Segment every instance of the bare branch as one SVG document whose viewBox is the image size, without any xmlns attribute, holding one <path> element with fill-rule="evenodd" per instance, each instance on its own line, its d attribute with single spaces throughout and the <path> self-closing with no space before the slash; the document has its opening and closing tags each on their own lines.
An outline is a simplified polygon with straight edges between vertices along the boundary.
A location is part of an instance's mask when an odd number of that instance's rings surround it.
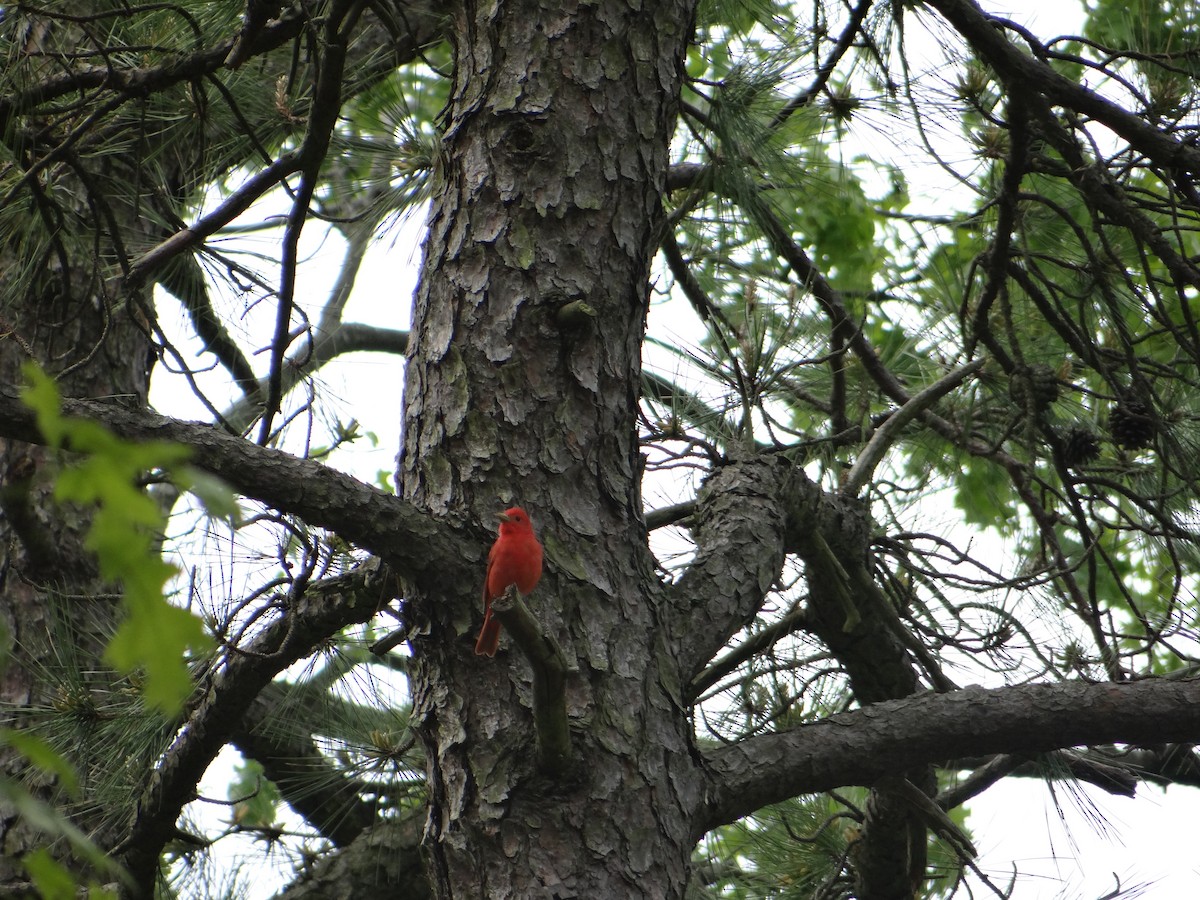
<svg viewBox="0 0 1200 900">
<path fill-rule="evenodd" d="M 862 450 L 840 489 L 841 494 L 848 496 L 856 496 L 870 480 L 875 468 L 906 426 L 922 412 L 943 396 L 958 386 L 970 376 L 984 367 L 985 359 L 979 358 L 950 372 L 915 395 L 899 409 L 892 413 L 874 433 L 866 446 Z"/>
<path fill-rule="evenodd" d="M 283 396 L 282 373 L 293 307 L 300 238 L 343 101 L 342 77 L 346 64 L 350 35 L 363 8 L 350 0 L 330 4 L 324 24 L 321 46 L 324 51 L 316 68 L 318 74 L 305 134 L 298 152 L 301 165 L 300 185 L 293 198 L 282 243 L 281 278 L 274 335 L 270 344 L 270 364 L 264 410 L 259 433 L 259 444 L 265 444 L 270 437 L 273 417 L 279 411 Z"/>
</svg>

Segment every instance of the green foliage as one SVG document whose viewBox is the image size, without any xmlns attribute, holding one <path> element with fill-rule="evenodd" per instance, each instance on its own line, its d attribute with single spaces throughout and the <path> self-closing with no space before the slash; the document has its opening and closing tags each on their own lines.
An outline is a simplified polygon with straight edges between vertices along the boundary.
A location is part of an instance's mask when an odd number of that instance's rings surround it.
<svg viewBox="0 0 1200 900">
<path fill-rule="evenodd" d="M 72 873 L 58 862 L 43 848 L 27 854 L 23 859 L 23 864 L 39 894 L 46 900 L 73 900 L 77 887 L 76 881 Z"/>
<path fill-rule="evenodd" d="M 91 506 L 95 510 L 85 543 L 97 556 L 102 576 L 122 585 L 127 615 L 108 646 L 106 659 L 123 673 L 144 669 L 146 703 L 170 713 L 179 710 L 194 688 L 184 652 L 204 653 L 213 645 L 199 617 L 170 603 L 163 594 L 167 583 L 177 571 L 162 558 L 157 543 L 165 523 L 162 511 L 137 483 L 147 470 L 179 467 L 188 455 L 186 448 L 160 442 L 136 443 L 122 440 L 94 422 L 64 417 L 55 383 L 32 364 L 24 370 L 29 383 L 21 398 L 36 412 L 38 427 L 51 446 L 81 454 L 78 462 L 60 472 L 54 492 L 57 500 Z"/>
<path fill-rule="evenodd" d="M 1200 11 L 1191 0 L 1095 0 L 1089 4 L 1085 36 L 1117 51 L 1133 51 L 1150 56 L 1166 54 L 1177 54 L 1175 61 L 1185 65 L 1194 65 L 1189 59 L 1189 54 L 1177 52 L 1184 48 L 1194 47 L 1200 32 Z"/>
<path fill-rule="evenodd" d="M 265 777 L 263 766 L 251 758 L 238 765 L 233 778 L 227 788 L 227 795 L 234 804 L 234 822 L 243 827 L 257 829 L 266 829 L 274 824 L 282 798 L 277 786 Z"/>
<path fill-rule="evenodd" d="M 791 10 L 786 3 L 774 2 L 770 0 L 704 0 L 699 6 L 697 13 L 697 27 L 702 29 L 713 28 L 723 28 L 735 34 L 746 34 L 758 26 L 770 25 L 777 19 L 788 14 Z"/>
<path fill-rule="evenodd" d="M 850 788 L 836 794 L 797 798 L 762 809 L 754 815 L 710 833 L 697 852 L 694 863 L 706 882 L 705 896 L 751 900 L 808 900 L 814 896 L 849 897 L 842 868 L 859 837 L 861 810 L 868 796 L 865 789 Z M 927 900 L 949 896 L 954 890 L 962 862 L 941 839 L 931 838 L 927 848 L 929 870 L 937 874 L 922 895 Z M 951 820 L 966 833 L 966 811 L 960 808 L 951 812 Z"/>
<path fill-rule="evenodd" d="M 27 824 L 44 834 L 49 842 L 63 840 L 74 854 L 86 861 L 98 871 L 119 877 L 121 872 L 109 858 L 76 826 L 56 808 L 32 795 L 27 788 L 5 776 L 0 776 L 0 801 Z M 78 776 L 67 760 L 38 738 L 26 732 L 0 728 L 0 744 L 18 752 L 35 771 L 54 778 L 70 795 L 78 792 Z M 25 855 L 21 861 L 41 896 L 49 898 L 75 898 L 79 885 L 75 875 L 53 857 L 48 849 L 42 848 Z M 92 885 L 90 896 L 106 897 L 110 894 Z"/>
<path fill-rule="evenodd" d="M 347 183 L 330 185 L 329 200 L 343 201 L 358 192 L 374 197 L 377 207 L 370 220 L 374 222 L 411 211 L 427 200 L 438 171 L 440 148 L 433 122 L 447 100 L 448 82 L 427 66 L 411 66 L 395 70 L 389 76 L 352 97 L 343 108 L 344 125 L 334 136 L 340 175 Z M 446 48 L 430 48 L 427 60 L 431 66 L 450 65 Z"/>
</svg>

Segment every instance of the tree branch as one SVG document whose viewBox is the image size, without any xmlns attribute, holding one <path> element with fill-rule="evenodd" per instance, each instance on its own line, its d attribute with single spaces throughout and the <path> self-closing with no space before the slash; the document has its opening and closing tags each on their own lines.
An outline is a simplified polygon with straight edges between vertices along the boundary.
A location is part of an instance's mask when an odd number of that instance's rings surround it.
<svg viewBox="0 0 1200 900">
<path fill-rule="evenodd" d="M 691 703 L 747 661 L 768 649 L 787 636 L 805 628 L 808 624 L 806 609 L 795 608 L 772 625 L 755 633 L 720 657 L 692 680 L 687 689 L 685 700 Z"/>
<path fill-rule="evenodd" d="M 21 92 L 0 97 L 0 131 L 4 131 L 12 117 L 28 112 L 49 101 L 93 89 L 109 89 L 133 97 L 148 96 L 185 81 L 193 81 L 221 69 L 234 43 L 232 39 L 156 66 L 121 68 L 111 58 L 103 65 L 80 66 L 47 78 Z M 261 30 L 255 45 L 255 53 L 264 53 L 281 46 L 298 35 L 309 19 L 310 11 L 298 11 L 284 15 Z"/>
<path fill-rule="evenodd" d="M 301 161 L 300 184 L 293 197 L 283 236 L 280 265 L 281 277 L 274 334 L 269 346 L 270 365 L 258 443 L 266 444 L 270 437 L 273 417 L 279 411 L 283 396 L 283 368 L 295 298 L 296 269 L 298 262 L 300 236 L 308 216 L 310 203 L 316 192 L 322 167 L 343 102 L 342 83 L 350 37 L 359 19 L 363 7 L 352 0 L 339 0 L 330 4 L 325 15 L 323 38 L 319 45 L 323 51 L 315 67 L 317 75 L 305 133 L 298 152 Z"/>
<path fill-rule="evenodd" d="M 572 759 L 571 743 L 565 693 L 568 662 L 562 650 L 552 636 L 548 634 L 522 600 L 515 585 L 509 585 L 504 594 L 492 601 L 492 609 L 528 660 L 532 670 L 534 716 L 539 771 L 551 776 L 558 776 L 566 771 Z"/>
<path fill-rule="evenodd" d="M 875 468 L 906 426 L 922 412 L 983 367 L 987 360 L 979 358 L 950 372 L 912 397 L 908 402 L 891 414 L 875 432 L 856 460 L 840 489 L 840 493 L 849 496 L 856 496 L 869 481 Z"/>
<path fill-rule="evenodd" d="M 1194 173 L 1200 172 L 1200 149 L 1177 140 L 1130 111 L 1057 72 L 1044 57 L 1045 47 L 1035 45 L 1033 54 L 1019 48 L 1007 37 L 1003 28 L 1004 22 L 986 14 L 973 0 L 926 0 L 926 5 L 940 13 L 967 41 L 983 60 L 993 67 L 1006 83 L 1010 93 L 1024 90 L 1042 94 L 1052 104 L 1075 110 L 1103 124 L 1128 141 L 1131 146 L 1167 170 L 1183 170 Z"/>
<path fill-rule="evenodd" d="M 482 541 L 467 540 L 401 499 L 318 462 L 258 445 L 205 424 L 179 421 L 151 412 L 89 400 L 63 400 L 63 415 L 95 420 L 123 438 L 142 441 L 159 440 L 186 445 L 192 449 L 191 464 L 220 477 L 237 492 L 304 520 L 311 525 L 335 531 L 346 540 L 383 558 L 398 575 L 436 596 L 443 596 L 447 584 L 464 583 L 477 576 L 471 564 L 480 560 Z M 15 397 L 0 388 L 0 436 L 35 443 L 43 443 L 31 410 Z"/>
<path fill-rule="evenodd" d="M 153 775 L 138 804 L 128 832 L 116 854 L 133 879 L 138 896 L 152 897 L 160 852 L 185 804 L 189 801 L 202 774 L 241 723 L 254 698 L 283 669 L 309 654 L 314 646 L 347 625 L 368 621 L 379 607 L 396 593 L 385 570 L 360 568 L 321 585 L 312 585 L 299 606 L 267 628 L 244 652 L 230 654 L 227 663 L 213 678 Z"/>
<path fill-rule="evenodd" d="M 784 488 L 792 479 L 821 492 L 783 457 L 762 455 L 718 469 L 710 476 L 699 494 L 692 530 L 698 547 L 695 559 L 673 589 L 681 622 L 677 631 L 681 642 L 680 665 L 684 680 L 689 682 L 737 630 L 752 621 L 783 567 L 786 513 L 783 499 L 789 492 Z M 701 620 L 705 627 L 694 627 Z"/>
<path fill-rule="evenodd" d="M 377 896 L 385 886 L 388 895 L 413 900 L 423 900 L 434 897 L 420 853 L 421 835 L 426 814 L 423 809 L 418 809 L 397 820 L 387 820 L 366 831 L 350 846 L 337 852 L 324 855 L 312 870 L 276 896 L 275 900 L 327 900 L 331 898 Z"/>
<path fill-rule="evenodd" d="M 935 801 L 944 809 L 949 810 L 961 805 L 1006 777 L 1036 777 L 1044 780 L 1055 777 L 1056 773 L 1063 777 L 1089 782 L 1112 794 L 1133 797 L 1139 780 L 1127 767 L 1114 760 L 1100 760 L 1097 752 L 1079 753 L 1065 750 L 1049 754 L 1054 760 L 1039 762 L 1026 755 L 998 754 L 980 765 L 959 783 L 938 793 Z M 949 768 L 957 768 L 957 761 L 951 761 Z"/>
<path fill-rule="evenodd" d="M 282 396 L 286 396 L 294 387 L 338 356 L 354 352 L 382 352 L 402 356 L 406 351 L 409 336 L 407 331 L 376 327 L 358 323 L 347 323 L 334 326 L 331 331 L 321 334 L 312 345 L 296 352 L 284 363 L 281 382 Z M 240 434 L 250 427 L 263 410 L 260 398 L 267 394 L 269 378 L 258 379 L 256 388 L 230 406 L 223 415 L 223 420 L 233 432 Z"/>
<path fill-rule="evenodd" d="M 783 799 L 849 785 L 870 785 L 889 773 L 956 758 L 997 753 L 1032 754 L 1070 747 L 1115 743 L 1200 742 L 1200 680 L 1147 680 L 1130 683 L 1069 683 L 1029 685 L 991 689 L 975 688 L 883 702 L 781 733 L 749 738 L 732 745 L 709 750 L 704 754 L 710 773 L 708 808 L 698 818 L 697 835 Z"/>
<path fill-rule="evenodd" d="M 302 158 L 298 152 L 293 151 L 285 154 L 249 178 L 214 209 L 191 225 L 176 232 L 133 261 L 124 277 L 126 286 L 130 290 L 136 289 L 148 276 L 180 254 L 192 250 L 218 230 L 231 222 L 280 181 L 301 168 Z"/>
</svg>

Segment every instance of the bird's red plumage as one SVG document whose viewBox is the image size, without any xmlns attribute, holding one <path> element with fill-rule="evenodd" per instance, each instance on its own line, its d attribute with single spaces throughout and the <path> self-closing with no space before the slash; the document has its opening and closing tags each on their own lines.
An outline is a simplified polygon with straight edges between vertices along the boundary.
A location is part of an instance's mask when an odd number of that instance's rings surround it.
<svg viewBox="0 0 1200 900">
<path fill-rule="evenodd" d="M 483 588 L 483 598 L 485 606 L 485 617 L 474 651 L 479 655 L 494 656 L 499 646 L 500 622 L 492 615 L 491 601 L 503 594 L 510 585 L 515 585 L 523 596 L 534 590 L 542 574 L 543 550 L 535 535 L 528 515 L 521 507 L 513 507 L 500 514 L 499 536 L 489 552 L 488 565 Z"/>
</svg>

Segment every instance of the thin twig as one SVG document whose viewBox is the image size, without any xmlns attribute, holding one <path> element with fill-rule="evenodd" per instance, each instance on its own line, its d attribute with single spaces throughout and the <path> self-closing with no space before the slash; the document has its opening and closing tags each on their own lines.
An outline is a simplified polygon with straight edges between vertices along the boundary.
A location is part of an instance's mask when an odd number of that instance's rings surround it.
<svg viewBox="0 0 1200 900">
<path fill-rule="evenodd" d="M 890 416 L 875 432 L 867 445 L 859 455 L 839 491 L 843 496 L 857 496 L 871 477 L 875 468 L 906 426 L 922 412 L 943 396 L 982 368 L 987 360 L 979 358 L 952 371 L 921 391 Z"/>
</svg>

